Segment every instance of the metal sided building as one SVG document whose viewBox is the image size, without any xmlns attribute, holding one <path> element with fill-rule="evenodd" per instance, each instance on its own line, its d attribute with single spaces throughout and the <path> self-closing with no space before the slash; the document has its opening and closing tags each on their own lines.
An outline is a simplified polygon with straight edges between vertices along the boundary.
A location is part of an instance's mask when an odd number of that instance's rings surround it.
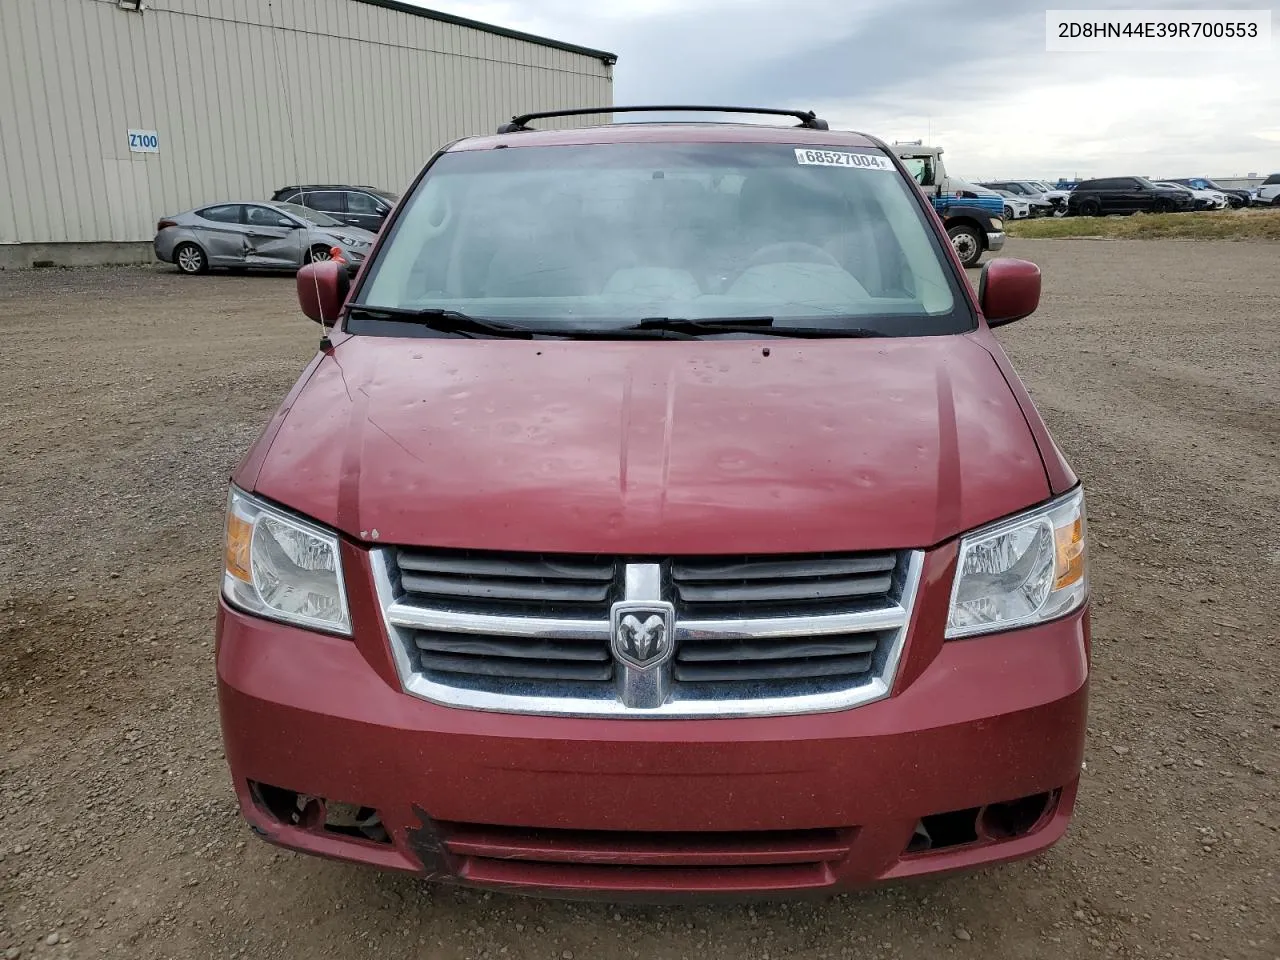
<svg viewBox="0 0 1280 960">
<path fill-rule="evenodd" d="M 522 111 L 612 104 L 612 54 L 437 13 L 400 0 L 0 0 L 0 267 L 149 261 L 156 222 L 161 217 L 214 201 L 268 199 L 278 187 L 299 183 L 352 183 L 402 191 L 438 147 L 459 136 L 493 132 L 499 123 Z"/>
</svg>

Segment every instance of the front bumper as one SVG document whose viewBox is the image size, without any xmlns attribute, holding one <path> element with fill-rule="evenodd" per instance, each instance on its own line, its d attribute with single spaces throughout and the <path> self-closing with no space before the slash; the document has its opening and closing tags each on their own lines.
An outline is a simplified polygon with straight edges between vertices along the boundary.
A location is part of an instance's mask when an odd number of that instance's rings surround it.
<svg viewBox="0 0 1280 960">
<path fill-rule="evenodd" d="M 986 234 L 988 251 L 992 252 L 996 252 L 1002 249 L 1005 243 L 1006 236 L 1004 232 L 998 231 L 988 231 Z"/>
<path fill-rule="evenodd" d="M 305 852 L 420 874 L 430 879 L 528 893 L 650 900 L 694 896 L 789 895 L 830 892 L 919 875 L 965 869 L 1034 855 L 1062 837 L 1072 813 L 1085 737 L 1089 635 L 1087 611 L 1045 626 L 942 644 L 930 629 L 910 638 L 894 697 L 846 711 L 804 716 L 698 720 L 609 720 L 505 715 L 439 706 L 402 694 L 377 629 L 357 631 L 356 641 L 324 636 L 250 617 L 220 604 L 218 619 L 218 690 L 226 752 L 243 814 L 258 834 L 275 843 Z M 1044 800 L 1041 812 L 1015 832 L 981 829 L 970 839 L 922 852 L 907 852 L 922 817 L 964 810 L 969 820 L 986 805 L 1031 797 Z M 388 837 L 381 842 L 333 832 L 322 824 L 323 800 L 376 810 Z M 295 816 L 280 812 L 280 792 L 300 793 Z"/>
</svg>

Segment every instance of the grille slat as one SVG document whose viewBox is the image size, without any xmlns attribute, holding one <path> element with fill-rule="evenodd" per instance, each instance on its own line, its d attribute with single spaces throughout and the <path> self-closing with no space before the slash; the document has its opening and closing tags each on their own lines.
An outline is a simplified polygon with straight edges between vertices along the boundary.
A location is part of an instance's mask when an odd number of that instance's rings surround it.
<svg viewBox="0 0 1280 960">
<path fill-rule="evenodd" d="M 840 656 L 873 652 L 879 644 L 879 635 L 871 634 L 854 637 L 836 637 L 817 640 L 805 638 L 790 638 L 782 640 L 686 642 L 681 645 L 678 656 L 682 662 L 713 662 L 743 660 L 766 660 Z"/>
<path fill-rule="evenodd" d="M 677 660 L 674 670 L 677 681 L 700 682 L 784 681 L 844 676 L 856 676 L 866 673 L 872 665 L 872 655 L 868 653 L 860 655 L 806 659 L 707 663 Z"/>
<path fill-rule="evenodd" d="M 782 579 L 803 577 L 844 576 L 892 571 L 896 563 L 895 554 L 787 560 L 746 559 L 735 562 L 716 560 L 693 561 L 679 560 L 672 563 L 672 577 L 678 581 L 713 581 L 775 578 Z"/>
<path fill-rule="evenodd" d="M 563 601 L 587 603 L 604 601 L 609 593 L 611 583 L 598 584 L 569 582 L 554 582 L 547 580 L 491 580 L 483 578 L 472 579 L 432 576 L 406 572 L 402 574 L 402 587 L 410 593 L 470 599 L 474 598 L 519 601 Z"/>
<path fill-rule="evenodd" d="M 677 588 L 680 599 L 688 603 L 755 603 L 788 600 L 823 600 L 845 598 L 859 598 L 886 593 L 892 584 L 891 572 L 873 577 L 807 580 L 789 580 L 763 584 L 756 582 L 711 585 L 677 582 Z"/>
<path fill-rule="evenodd" d="M 500 860 L 544 863 L 606 865 L 640 867 L 711 867 L 811 863 L 840 860 L 848 854 L 854 829 L 816 829 L 728 832 L 665 832 L 578 830 L 559 828 L 530 828 L 464 823 L 439 822 L 446 848 L 455 855 Z"/>
<path fill-rule="evenodd" d="M 419 632 L 415 637 L 415 644 L 419 650 L 432 653 L 442 653 L 471 656 L 523 659 L 585 661 L 601 662 L 608 661 L 610 656 L 607 646 L 597 643 L 499 637 L 484 637 L 456 634 Z"/>
<path fill-rule="evenodd" d="M 613 670 L 611 662 L 596 663 L 579 661 L 494 658 L 479 656 L 467 656 L 423 651 L 419 654 L 422 668 L 429 671 L 495 678 L 604 682 L 611 679 Z"/>
<path fill-rule="evenodd" d="M 615 574 L 615 564 L 611 561 L 594 562 L 581 560 L 536 558 L 517 561 L 464 554 L 457 556 L 425 554 L 400 551 L 400 569 L 424 573 L 459 576 L 476 576 L 512 579 L 540 578 L 558 580 L 610 581 Z"/>
</svg>

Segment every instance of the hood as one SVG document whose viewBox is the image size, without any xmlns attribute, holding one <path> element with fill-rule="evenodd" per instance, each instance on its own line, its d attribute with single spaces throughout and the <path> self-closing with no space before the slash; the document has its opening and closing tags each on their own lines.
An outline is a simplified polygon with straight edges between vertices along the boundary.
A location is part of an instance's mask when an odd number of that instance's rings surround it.
<svg viewBox="0 0 1280 960">
<path fill-rule="evenodd" d="M 1049 497 L 1046 472 L 1026 419 L 998 367 L 975 334 L 886 340 L 532 341 L 350 337 L 340 341 L 298 389 L 264 456 L 251 457 L 236 482 L 359 540 L 498 550 L 650 555 L 844 551 L 928 546 Z"/>
</svg>

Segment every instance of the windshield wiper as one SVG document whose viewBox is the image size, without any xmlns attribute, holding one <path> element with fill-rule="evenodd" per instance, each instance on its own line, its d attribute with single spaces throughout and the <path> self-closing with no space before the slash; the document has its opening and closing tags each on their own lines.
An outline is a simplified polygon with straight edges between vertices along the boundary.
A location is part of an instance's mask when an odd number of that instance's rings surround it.
<svg viewBox="0 0 1280 960">
<path fill-rule="evenodd" d="M 866 328 L 786 326 L 777 326 L 773 316 L 728 316 L 724 317 L 692 318 L 651 317 L 641 319 L 634 327 L 623 329 L 642 330 L 662 330 L 688 334 L 761 333 L 771 336 L 805 338 L 858 338 L 887 337 L 891 335 L 878 330 Z"/>
<path fill-rule="evenodd" d="M 473 317 L 459 311 L 440 308 L 417 308 L 379 307 L 356 304 L 349 308 L 349 313 L 369 318 L 421 324 L 432 329 L 474 338 L 477 334 L 516 339 L 532 339 L 537 331 L 518 325 L 496 320 Z"/>
</svg>

